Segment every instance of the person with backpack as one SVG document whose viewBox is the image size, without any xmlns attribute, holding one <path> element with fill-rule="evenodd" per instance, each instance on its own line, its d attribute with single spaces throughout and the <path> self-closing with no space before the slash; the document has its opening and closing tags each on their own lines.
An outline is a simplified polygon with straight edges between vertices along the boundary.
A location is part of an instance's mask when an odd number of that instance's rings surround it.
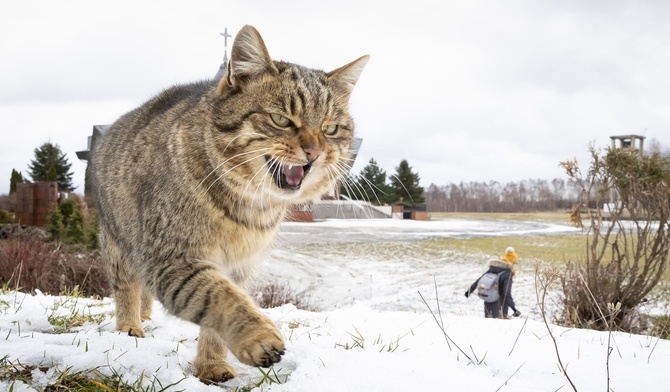
<svg viewBox="0 0 670 392">
<path fill-rule="evenodd" d="M 505 252 L 505 256 L 499 259 L 492 259 L 489 263 L 489 269 L 479 278 L 473 283 L 465 293 L 467 299 L 473 291 L 477 291 L 478 296 L 484 300 L 484 307 L 485 317 L 490 318 L 508 318 L 509 309 L 512 309 L 514 317 L 518 317 L 522 314 L 516 309 L 512 294 L 512 288 L 513 276 L 515 275 L 518 261 L 518 257 L 513 247 L 508 247 Z"/>
</svg>

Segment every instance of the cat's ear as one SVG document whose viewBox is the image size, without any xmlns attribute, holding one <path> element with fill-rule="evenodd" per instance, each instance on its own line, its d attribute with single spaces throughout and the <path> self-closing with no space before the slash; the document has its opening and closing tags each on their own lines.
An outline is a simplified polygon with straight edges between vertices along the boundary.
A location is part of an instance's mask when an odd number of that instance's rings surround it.
<svg viewBox="0 0 670 392">
<path fill-rule="evenodd" d="M 238 33 L 235 38 L 231 52 L 231 58 L 229 62 L 226 74 L 219 83 L 218 92 L 221 93 L 228 87 L 237 87 L 247 79 L 269 73 L 276 75 L 278 71 L 270 57 L 269 53 L 261 36 L 255 28 L 249 25 L 245 25 Z"/>
<path fill-rule="evenodd" d="M 331 81 L 345 89 L 350 94 L 359 78 L 362 71 L 369 60 L 370 56 L 369 55 L 365 55 L 350 63 L 344 66 L 327 73 L 328 80 Z"/>
</svg>

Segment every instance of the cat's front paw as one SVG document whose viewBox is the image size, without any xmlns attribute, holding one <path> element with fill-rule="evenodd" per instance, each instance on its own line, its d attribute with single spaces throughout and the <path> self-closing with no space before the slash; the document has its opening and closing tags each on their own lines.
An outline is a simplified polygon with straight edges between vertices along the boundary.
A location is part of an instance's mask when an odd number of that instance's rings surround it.
<svg viewBox="0 0 670 392">
<path fill-rule="evenodd" d="M 137 326 L 134 326 L 125 324 L 123 325 L 119 325 L 117 326 L 117 330 L 123 332 L 127 332 L 129 336 L 144 338 L 145 334 L 141 326 L 135 325 Z"/>
<path fill-rule="evenodd" d="M 213 384 L 221 382 L 224 382 L 236 377 L 236 373 L 233 368 L 224 361 L 220 361 L 204 363 L 199 363 L 197 357 L 194 366 L 194 375 L 202 382 L 206 384 Z"/>
<path fill-rule="evenodd" d="M 285 345 L 282 337 L 276 326 L 269 320 L 262 320 L 258 325 L 248 326 L 234 344 L 230 344 L 231 350 L 240 361 L 251 366 L 270 367 L 271 365 L 280 361 L 282 356 L 285 352 Z"/>
</svg>

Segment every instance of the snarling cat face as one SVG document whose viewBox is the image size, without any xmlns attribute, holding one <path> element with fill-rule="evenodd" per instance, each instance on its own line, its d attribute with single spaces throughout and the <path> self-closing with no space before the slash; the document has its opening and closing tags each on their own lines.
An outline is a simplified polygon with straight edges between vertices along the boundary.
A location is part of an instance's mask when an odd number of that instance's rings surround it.
<svg viewBox="0 0 670 392">
<path fill-rule="evenodd" d="M 246 26 L 237 35 L 232 49 L 230 62 L 226 74 L 219 83 L 213 109 L 216 132 L 215 141 L 220 161 L 215 169 L 217 180 L 235 184 L 239 195 L 261 203 L 273 200 L 282 200 L 294 203 L 301 203 L 317 198 L 327 192 L 349 170 L 354 128 L 353 120 L 348 112 L 349 96 L 361 72 L 368 60 L 366 56 L 328 73 L 285 62 L 272 61 L 260 35 L 253 27 Z"/>
</svg>

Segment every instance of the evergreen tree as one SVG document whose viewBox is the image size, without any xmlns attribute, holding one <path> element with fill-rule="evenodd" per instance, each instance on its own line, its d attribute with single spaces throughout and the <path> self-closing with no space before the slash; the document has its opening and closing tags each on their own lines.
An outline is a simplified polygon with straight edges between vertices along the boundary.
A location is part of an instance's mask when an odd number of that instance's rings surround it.
<svg viewBox="0 0 670 392">
<path fill-rule="evenodd" d="M 46 227 L 50 240 L 57 241 L 63 238 L 65 230 L 62 213 L 58 203 L 54 202 L 48 214 L 47 219 L 47 227 Z"/>
<path fill-rule="evenodd" d="M 47 218 L 48 222 L 47 226 L 47 230 L 50 240 L 58 241 L 62 241 L 68 244 L 84 244 L 92 247 L 97 245 L 97 218 L 95 223 L 87 221 L 80 203 L 75 199 L 71 198 L 63 199 L 60 203 L 55 202 L 52 207 Z M 95 243 L 91 242 L 91 230 L 95 230 Z M 89 224 L 96 226 L 89 228 Z"/>
<path fill-rule="evenodd" d="M 73 215 L 75 210 L 78 206 L 78 204 L 72 198 L 68 198 L 61 201 L 59 205 L 60 210 L 62 217 L 63 225 L 67 226 L 71 216 Z"/>
<path fill-rule="evenodd" d="M 62 191 L 70 191 L 74 190 L 72 182 L 73 173 L 69 171 L 71 166 L 64 153 L 62 153 L 59 146 L 48 142 L 34 150 L 35 158 L 28 166 L 28 172 L 33 182 L 46 181 L 57 181 L 59 190 Z"/>
<path fill-rule="evenodd" d="M 86 244 L 85 231 L 85 218 L 81 207 L 79 203 L 75 202 L 73 204 L 74 208 L 73 208 L 72 212 L 66 222 L 65 229 L 65 235 L 64 239 L 66 243 L 71 244 Z"/>
<path fill-rule="evenodd" d="M 390 202 L 390 190 L 386 182 L 387 174 L 377 163 L 374 159 L 370 159 L 369 164 L 365 166 L 357 177 L 356 181 L 344 187 L 344 193 L 349 197 L 356 200 L 364 200 L 372 203 L 381 205 Z"/>
<path fill-rule="evenodd" d="M 22 174 L 14 169 L 12 169 L 12 171 L 10 179 L 10 189 L 9 194 L 16 192 L 16 184 L 19 183 L 23 183 L 24 181 Z"/>
<path fill-rule="evenodd" d="M 85 229 L 86 245 L 88 249 L 93 250 L 99 249 L 99 219 L 96 210 L 92 209 L 93 210 L 89 210 L 89 218 L 87 219 Z"/>
<path fill-rule="evenodd" d="M 11 213 L 10 212 L 3 209 L 0 209 L 0 224 L 9 224 L 14 223 L 14 219 Z"/>
<path fill-rule="evenodd" d="M 423 203 L 425 200 L 423 187 L 419 187 L 420 178 L 418 173 L 414 173 L 406 160 L 402 160 L 396 170 L 396 174 L 391 177 L 391 182 L 390 186 L 393 197 L 393 202 L 403 202 L 413 204 Z"/>
</svg>

